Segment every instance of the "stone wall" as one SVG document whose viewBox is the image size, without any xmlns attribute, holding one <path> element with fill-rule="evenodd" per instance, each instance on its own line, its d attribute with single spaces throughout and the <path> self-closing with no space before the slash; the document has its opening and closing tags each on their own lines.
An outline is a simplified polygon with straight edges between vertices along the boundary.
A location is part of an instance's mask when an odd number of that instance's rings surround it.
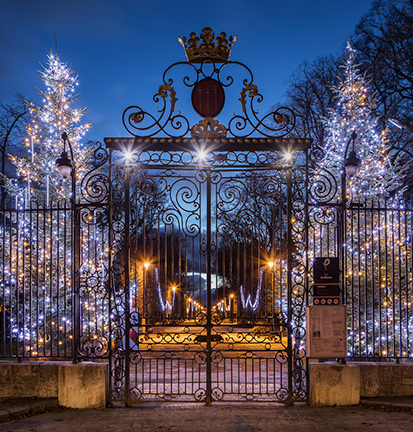
<svg viewBox="0 0 413 432">
<path fill-rule="evenodd" d="M 102 408 L 106 406 L 107 399 L 106 397 L 108 365 L 100 363 L 84 362 L 76 364 L 65 362 L 29 362 L 25 363 L 7 362 L 0 362 L 0 398 L 39 397 L 57 397 L 60 406 L 74 408 Z"/>
<path fill-rule="evenodd" d="M 352 362 L 344 365 L 334 362 L 327 362 L 325 363 L 310 363 L 309 368 L 310 380 L 309 403 L 313 406 L 354 405 L 360 403 L 360 397 L 390 397 L 413 396 L 413 363 L 398 364 L 394 363 Z"/>
<path fill-rule="evenodd" d="M 108 378 L 108 365 L 101 363 L 84 362 L 77 364 L 66 362 L 29 362 L 25 363 L 7 362 L 0 362 L 0 398 L 33 397 L 57 397 L 60 405 L 73 408 L 102 408 L 106 406 L 107 400 L 106 394 Z M 355 405 L 359 403 L 361 397 L 386 397 L 409 396 L 413 395 L 413 363 L 380 363 L 354 362 L 344 365 L 334 362 L 310 363 L 309 368 L 310 385 L 309 402 L 311 406 Z"/>
<path fill-rule="evenodd" d="M 406 363 L 395 364 L 397 363 L 384 363 L 361 362 L 357 363 L 360 369 L 360 397 L 394 397 L 409 396 L 413 395 L 413 364 Z"/>
<path fill-rule="evenodd" d="M 0 362 L 0 398 L 14 397 L 18 398 L 29 397 L 58 397 L 58 369 L 60 362 L 31 362 L 27 363 L 5 362 Z"/>
</svg>

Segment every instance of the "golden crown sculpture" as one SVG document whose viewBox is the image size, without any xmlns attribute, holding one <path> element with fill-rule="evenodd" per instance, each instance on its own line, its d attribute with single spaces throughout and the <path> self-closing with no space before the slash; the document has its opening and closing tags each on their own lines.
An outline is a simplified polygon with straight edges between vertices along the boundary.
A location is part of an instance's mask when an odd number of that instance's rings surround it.
<svg viewBox="0 0 413 432">
<path fill-rule="evenodd" d="M 227 41 L 226 37 L 226 33 L 222 32 L 214 41 L 215 35 L 211 28 L 205 27 L 201 32 L 200 37 L 197 37 L 195 32 L 191 33 L 187 45 L 187 41 L 185 37 L 178 37 L 178 40 L 184 48 L 187 60 L 191 63 L 201 63 L 207 59 L 211 60 L 215 63 L 224 63 L 228 61 L 231 53 L 232 46 L 237 41 L 237 36 L 233 37 L 231 35 Z"/>
</svg>

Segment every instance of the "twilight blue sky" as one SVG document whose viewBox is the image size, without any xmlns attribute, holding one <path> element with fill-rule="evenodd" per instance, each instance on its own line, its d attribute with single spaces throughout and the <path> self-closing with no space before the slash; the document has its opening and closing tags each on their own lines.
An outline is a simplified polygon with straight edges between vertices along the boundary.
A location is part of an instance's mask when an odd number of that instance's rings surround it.
<svg viewBox="0 0 413 432">
<path fill-rule="evenodd" d="M 245 63 L 253 71 L 255 83 L 264 97 L 260 112 L 265 112 L 275 103 L 281 101 L 286 81 L 303 60 L 313 61 L 317 56 L 337 53 L 344 44 L 346 35 L 351 35 L 360 17 L 368 11 L 372 0 L 256 0 L 210 1 L 158 0 L 0 0 L 0 101 L 10 102 L 18 91 L 38 104 L 43 103 L 37 89 L 44 87 L 39 75 L 40 63 L 45 64 L 48 51 L 56 46 L 53 31 L 56 31 L 62 60 L 70 63 L 80 76 L 78 107 L 89 107 L 83 120 L 93 123 L 93 127 L 87 135 L 86 139 L 101 140 L 107 136 L 127 136 L 121 121 L 123 109 L 136 104 L 155 114 L 156 108 L 152 98 L 162 81 L 162 73 L 172 63 L 185 60 L 183 49 L 177 41 L 177 36 L 188 36 L 192 30 L 198 34 L 203 27 L 211 26 L 217 36 L 223 30 L 229 35 L 238 35 L 238 40 L 233 49 L 231 59 Z M 239 109 L 236 100 L 232 110 Z"/>
</svg>

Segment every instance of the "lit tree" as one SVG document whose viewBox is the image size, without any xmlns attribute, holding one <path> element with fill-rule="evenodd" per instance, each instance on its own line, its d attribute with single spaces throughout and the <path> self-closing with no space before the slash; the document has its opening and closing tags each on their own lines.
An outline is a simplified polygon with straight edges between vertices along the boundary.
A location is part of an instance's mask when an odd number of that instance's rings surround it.
<svg viewBox="0 0 413 432">
<path fill-rule="evenodd" d="M 374 116 L 375 100 L 370 91 L 369 84 L 365 76 L 361 74 L 356 63 L 356 52 L 348 42 L 347 49 L 347 57 L 344 72 L 344 78 L 336 89 L 337 95 L 337 104 L 335 108 L 330 110 L 326 125 L 325 156 L 321 164 L 321 170 L 326 169 L 337 179 L 341 178 L 344 160 L 349 154 L 352 149 L 351 145 L 347 148 L 348 143 L 353 133 L 356 133 L 355 149 L 361 163 L 357 174 L 348 181 L 348 191 L 353 199 L 358 198 L 374 198 L 387 196 L 399 190 L 403 180 L 404 169 L 397 160 L 391 160 L 391 155 L 388 154 L 388 147 L 386 137 L 386 130 L 381 129 L 379 125 L 379 119 Z"/>
<path fill-rule="evenodd" d="M 43 106 L 28 105 L 32 120 L 26 127 L 27 131 L 26 145 L 29 149 L 30 155 L 21 157 L 13 156 L 11 158 L 16 167 L 18 177 L 29 185 L 30 195 L 48 205 L 57 199 L 64 199 L 70 197 L 71 189 L 70 181 L 64 180 L 56 169 L 56 160 L 63 150 L 62 133 L 66 131 L 72 146 L 78 178 L 82 178 L 83 174 L 88 171 L 88 161 L 92 150 L 82 146 L 81 141 L 91 124 L 79 124 L 86 109 L 74 108 L 73 104 L 78 96 L 75 92 L 78 81 L 78 77 L 70 66 L 60 60 L 60 54 L 49 52 L 48 57 L 48 66 L 40 72 L 46 89 L 39 92 L 43 97 Z M 15 182 L 9 182 L 9 190 L 16 195 L 19 191 Z"/>
<path fill-rule="evenodd" d="M 73 326 L 72 321 L 73 289 L 71 276 L 73 267 L 72 252 L 72 212 L 67 200 L 71 195 L 71 181 L 62 178 L 56 167 L 56 161 L 63 150 L 62 132 L 66 132 L 69 137 L 73 152 L 79 188 L 83 177 L 91 168 L 91 149 L 82 146 L 81 140 L 91 125 L 79 123 L 85 110 L 73 107 L 76 97 L 77 76 L 71 67 L 60 60 L 60 54 L 49 52 L 47 67 L 40 72 L 46 89 L 40 92 L 43 97 L 43 106 L 28 105 L 31 121 L 26 126 L 27 135 L 26 144 L 29 149 L 29 155 L 10 157 L 16 168 L 17 178 L 7 180 L 8 193 L 14 197 L 15 212 L 7 212 L 1 230 L 1 241 L 5 256 L 2 262 L 3 278 L 0 285 L 4 302 L 3 307 L 9 310 L 11 350 L 18 356 L 53 356 L 70 355 L 72 348 Z M 88 319 L 89 302 L 97 301 L 89 295 L 86 302 L 81 302 L 84 316 Z M 87 243 L 82 251 L 89 258 L 92 254 Z"/>
<path fill-rule="evenodd" d="M 323 194 L 326 202 L 339 204 L 341 199 L 344 160 L 354 148 L 360 161 L 358 172 L 351 178 L 347 177 L 345 196 L 348 206 L 344 214 L 344 257 L 349 333 L 349 356 L 385 356 L 396 357 L 407 356 L 412 347 L 407 335 L 412 332 L 413 323 L 409 311 L 409 299 L 412 281 L 408 269 L 411 252 L 409 246 L 407 213 L 400 211 L 405 208 L 402 199 L 402 185 L 406 167 L 392 153 L 386 139 L 386 130 L 380 127 L 379 119 L 374 116 L 375 98 L 371 95 L 368 80 L 358 69 L 355 50 L 348 43 L 344 77 L 337 88 L 337 106 L 330 111 L 326 124 L 326 136 L 323 149 L 324 156 L 315 170 L 315 183 L 311 186 Z M 315 206 L 309 219 L 315 222 L 310 235 L 310 256 L 337 256 L 340 215 L 335 207 L 325 207 L 321 209 Z"/>
</svg>

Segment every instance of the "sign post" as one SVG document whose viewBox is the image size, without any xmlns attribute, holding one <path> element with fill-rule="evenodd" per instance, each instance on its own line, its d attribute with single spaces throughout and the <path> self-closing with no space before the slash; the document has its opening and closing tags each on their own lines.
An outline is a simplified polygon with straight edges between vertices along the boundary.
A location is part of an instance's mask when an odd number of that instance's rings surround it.
<svg viewBox="0 0 413 432">
<path fill-rule="evenodd" d="M 346 310 L 346 305 L 340 305 L 340 277 L 339 258 L 335 257 L 315 257 L 313 264 L 313 306 L 307 306 L 307 324 L 308 358 L 345 358 L 347 354 Z"/>
</svg>

